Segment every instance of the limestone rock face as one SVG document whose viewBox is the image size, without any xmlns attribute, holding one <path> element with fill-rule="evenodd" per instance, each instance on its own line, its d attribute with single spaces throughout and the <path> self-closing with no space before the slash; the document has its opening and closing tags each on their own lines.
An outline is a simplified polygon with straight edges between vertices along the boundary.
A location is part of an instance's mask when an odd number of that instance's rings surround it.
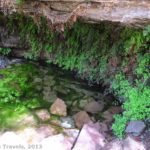
<svg viewBox="0 0 150 150">
<path fill-rule="evenodd" d="M 56 0 L 42 0 L 32 1 L 34 0 L 29 1 L 25 0 L 26 1 L 22 4 L 16 4 L 16 0 L 1 0 L 0 6 L 1 10 L 5 13 L 11 13 L 16 11 L 18 12 L 22 11 L 26 14 L 33 16 L 45 16 L 52 24 L 56 24 L 65 23 L 71 20 L 75 22 L 77 18 L 81 19 L 83 21 L 91 23 L 98 23 L 101 21 L 108 21 L 120 23 L 124 25 L 138 27 L 143 27 L 148 24 L 150 23 L 150 1 L 148 0 L 93 0 L 89 1 L 83 0 L 60 0 L 62 1 Z"/>
</svg>

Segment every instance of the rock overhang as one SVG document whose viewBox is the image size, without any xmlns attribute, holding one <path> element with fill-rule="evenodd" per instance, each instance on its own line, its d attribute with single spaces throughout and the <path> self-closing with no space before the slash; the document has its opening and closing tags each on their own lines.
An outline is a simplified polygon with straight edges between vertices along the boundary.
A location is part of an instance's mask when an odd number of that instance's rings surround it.
<svg viewBox="0 0 150 150">
<path fill-rule="evenodd" d="M 142 28 L 150 24 L 150 1 L 148 0 L 31 0 L 33 1 L 25 0 L 22 4 L 18 4 L 17 5 L 16 0 L 1 0 L 1 10 L 5 13 L 19 12 L 23 12 L 25 15 L 29 15 L 33 17 L 39 16 L 43 16 L 53 24 L 56 25 L 60 24 L 64 24 L 68 22 L 75 22 L 78 18 L 82 21 L 90 23 L 99 23 L 103 21 L 108 21 L 114 23 L 119 23 L 122 25 L 129 26 L 137 28 Z"/>
</svg>

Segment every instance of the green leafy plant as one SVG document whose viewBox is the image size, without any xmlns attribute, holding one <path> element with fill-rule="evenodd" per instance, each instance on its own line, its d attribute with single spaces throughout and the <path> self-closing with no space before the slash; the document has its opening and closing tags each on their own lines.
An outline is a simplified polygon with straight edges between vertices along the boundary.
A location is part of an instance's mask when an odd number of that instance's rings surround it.
<svg viewBox="0 0 150 150">
<path fill-rule="evenodd" d="M 11 49 L 9 48 L 0 48 L 0 54 L 5 55 L 7 55 L 11 53 Z"/>
</svg>

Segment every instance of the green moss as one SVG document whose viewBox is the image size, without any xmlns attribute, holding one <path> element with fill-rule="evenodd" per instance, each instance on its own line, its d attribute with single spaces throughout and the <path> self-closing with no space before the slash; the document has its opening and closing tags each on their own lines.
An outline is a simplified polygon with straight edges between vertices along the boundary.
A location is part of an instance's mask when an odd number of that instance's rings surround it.
<svg viewBox="0 0 150 150">
<path fill-rule="evenodd" d="M 15 65 L 9 68 L 2 69 L 0 70 L 0 74 L 2 77 L 0 80 L 0 115 L 1 113 L 0 122 L 0 129 L 16 128 L 18 127 L 17 120 L 23 116 L 24 115 L 29 113 L 29 109 L 33 109 L 38 107 L 42 107 L 41 100 L 42 102 L 42 97 L 39 92 L 38 96 L 34 96 L 34 92 L 36 92 L 36 90 L 33 83 L 33 80 L 35 76 L 39 76 L 39 72 L 37 67 L 31 64 L 22 64 L 18 65 Z"/>
<path fill-rule="evenodd" d="M 0 127 L 1 131 L 10 128 L 8 129 L 13 128 L 14 128 L 18 127 L 18 123 L 17 120 L 22 116 L 28 113 L 28 111 L 26 107 L 22 105 L 18 104 L 13 104 L 13 105 L 11 104 L 7 105 L 0 103 L 0 115 L 1 113 L 0 122 Z"/>
<path fill-rule="evenodd" d="M 32 65 L 28 65 L 24 64 L 25 65 L 17 65 L 13 67 L 0 70 L 0 74 L 4 77 L 1 79 L 0 86 L 0 102 L 3 103 L 17 103 L 19 98 L 23 96 L 25 97 L 28 96 L 29 90 L 30 92 L 32 88 L 33 90 L 33 87 L 31 83 L 32 77 L 32 75 L 36 73 L 37 71 Z"/>
</svg>

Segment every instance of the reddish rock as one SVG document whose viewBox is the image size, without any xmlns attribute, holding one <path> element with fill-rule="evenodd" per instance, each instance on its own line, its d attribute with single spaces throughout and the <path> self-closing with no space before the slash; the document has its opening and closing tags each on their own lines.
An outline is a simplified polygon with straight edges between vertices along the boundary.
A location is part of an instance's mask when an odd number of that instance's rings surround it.
<svg viewBox="0 0 150 150">
<path fill-rule="evenodd" d="M 84 111 L 82 111 L 78 112 L 78 113 L 74 115 L 75 124 L 79 129 L 82 128 L 83 125 L 87 123 L 92 122 L 88 114 Z"/>
<path fill-rule="evenodd" d="M 67 107 L 64 101 L 58 98 L 56 100 L 52 105 L 50 109 L 50 112 L 53 114 L 61 116 L 66 116 L 67 114 Z"/>
</svg>

